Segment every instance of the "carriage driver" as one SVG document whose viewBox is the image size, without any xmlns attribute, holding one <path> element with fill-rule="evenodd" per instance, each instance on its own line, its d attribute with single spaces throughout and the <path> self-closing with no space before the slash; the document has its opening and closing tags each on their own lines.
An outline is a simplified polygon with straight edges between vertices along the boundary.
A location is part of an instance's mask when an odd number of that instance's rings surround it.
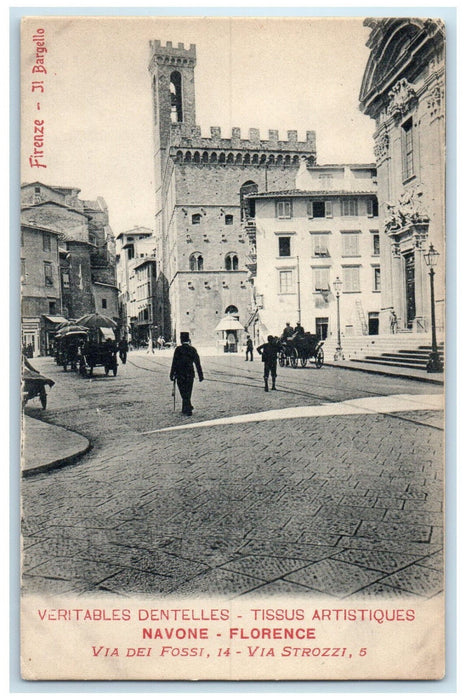
<svg viewBox="0 0 466 700">
<path fill-rule="evenodd" d="M 290 322 L 286 322 L 286 325 L 282 332 L 282 334 L 280 340 L 284 342 L 288 342 L 286 341 L 293 336 L 295 331 L 294 330 L 291 325 Z"/>
<path fill-rule="evenodd" d="M 268 335 L 267 340 L 268 342 L 258 347 L 257 350 L 261 357 L 264 364 L 264 384 L 265 382 L 264 390 L 268 393 L 268 378 L 270 373 L 272 380 L 272 390 L 276 390 L 275 381 L 276 383 L 277 367 L 277 356 L 280 349 L 278 344 L 272 335 Z"/>
</svg>

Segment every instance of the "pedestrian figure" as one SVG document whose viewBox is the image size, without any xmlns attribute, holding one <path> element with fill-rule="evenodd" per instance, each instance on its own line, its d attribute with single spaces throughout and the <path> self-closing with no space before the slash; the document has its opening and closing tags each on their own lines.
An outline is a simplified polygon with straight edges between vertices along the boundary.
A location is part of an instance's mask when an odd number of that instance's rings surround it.
<svg viewBox="0 0 466 700">
<path fill-rule="evenodd" d="M 125 336 L 124 336 L 120 341 L 118 345 L 118 349 L 121 362 L 124 364 L 126 364 L 128 349 L 128 342 Z"/>
<path fill-rule="evenodd" d="M 258 347 L 257 350 L 261 357 L 264 364 L 264 389 L 267 393 L 269 391 L 268 384 L 268 378 L 270 373 L 272 380 L 272 390 L 276 390 L 277 360 L 277 356 L 279 352 L 279 346 L 273 336 L 269 335 L 267 339 L 268 342 Z"/>
<path fill-rule="evenodd" d="M 251 335 L 247 335 L 246 346 L 246 357 L 245 361 L 248 361 L 249 358 L 252 363 L 253 359 L 253 342 L 250 336 Z"/>
<path fill-rule="evenodd" d="M 182 413 L 191 417 L 193 409 L 191 402 L 191 398 L 195 374 L 194 365 L 197 371 L 199 381 L 202 382 L 204 377 L 199 357 L 197 351 L 190 343 L 189 333 L 185 332 L 180 332 L 180 339 L 181 345 L 175 348 L 170 374 L 170 381 L 176 381 L 182 400 Z"/>
<path fill-rule="evenodd" d="M 397 332 L 397 317 L 395 311 L 392 309 L 390 313 L 390 323 L 391 333 L 394 334 Z"/>
<path fill-rule="evenodd" d="M 282 333 L 281 340 L 285 342 L 294 335 L 294 330 L 291 326 L 290 322 L 286 322 L 285 328 L 284 328 Z"/>
</svg>

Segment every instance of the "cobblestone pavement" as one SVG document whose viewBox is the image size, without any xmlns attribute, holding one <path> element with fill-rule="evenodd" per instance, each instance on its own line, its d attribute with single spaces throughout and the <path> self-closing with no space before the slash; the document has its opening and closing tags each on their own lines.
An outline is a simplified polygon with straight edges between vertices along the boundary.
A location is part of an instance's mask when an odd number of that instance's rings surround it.
<svg viewBox="0 0 466 700">
<path fill-rule="evenodd" d="M 412 381 L 329 368 L 280 369 L 276 392 L 263 392 L 260 362 L 246 363 L 238 357 L 204 358 L 205 382 L 194 384 L 194 417 L 181 417 L 179 396 L 175 413 L 168 376 L 170 360 L 161 353 L 154 356 L 132 353 L 115 378 L 97 374 L 92 380 L 64 373 L 47 358 L 36 361 L 37 368 L 56 380 L 45 413 L 30 403 L 28 414 L 84 434 L 94 447 L 79 463 L 50 473 L 30 477 L 23 482 L 23 591 L 61 594 L 142 596 L 270 595 L 279 594 L 329 595 L 339 599 L 375 595 L 428 598 L 438 595 L 443 589 L 443 417 L 440 411 L 406 411 L 402 413 L 326 416 L 194 428 L 184 431 L 141 434 L 161 428 L 260 411 L 398 394 L 436 394 L 442 388 Z"/>
</svg>

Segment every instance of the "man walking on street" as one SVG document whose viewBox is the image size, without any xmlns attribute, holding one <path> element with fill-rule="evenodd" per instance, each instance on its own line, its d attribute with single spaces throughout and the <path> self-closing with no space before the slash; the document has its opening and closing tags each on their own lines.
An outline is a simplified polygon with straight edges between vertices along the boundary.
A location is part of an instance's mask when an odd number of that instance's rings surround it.
<svg viewBox="0 0 466 700">
<path fill-rule="evenodd" d="M 195 364 L 199 380 L 203 382 L 203 373 L 198 353 L 195 348 L 191 346 L 188 332 L 180 332 L 180 339 L 181 345 L 175 348 L 170 374 L 170 381 L 176 380 L 180 394 L 182 398 L 182 413 L 191 417 L 193 409 L 191 402 L 191 398 L 195 374 L 194 367 Z"/>
<path fill-rule="evenodd" d="M 248 361 L 249 358 L 252 363 L 253 359 L 253 342 L 250 336 L 251 335 L 247 335 L 246 348 L 246 357 L 245 361 Z"/>
<path fill-rule="evenodd" d="M 257 350 L 261 357 L 264 364 L 264 384 L 265 382 L 264 390 L 268 393 L 268 378 L 270 373 L 272 380 L 272 390 L 276 390 L 275 381 L 276 383 L 277 365 L 277 357 L 279 350 L 279 346 L 275 341 L 273 336 L 269 335 L 267 339 L 268 342 L 258 347 Z"/>
</svg>

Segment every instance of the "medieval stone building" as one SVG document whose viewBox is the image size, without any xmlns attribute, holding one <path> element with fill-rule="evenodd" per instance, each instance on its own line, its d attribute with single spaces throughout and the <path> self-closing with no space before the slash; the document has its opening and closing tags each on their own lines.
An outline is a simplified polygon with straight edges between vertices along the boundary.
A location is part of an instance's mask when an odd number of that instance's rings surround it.
<svg viewBox="0 0 466 700">
<path fill-rule="evenodd" d="M 381 332 L 389 332 L 391 312 L 395 312 L 400 330 L 420 333 L 430 330 L 431 311 L 428 269 L 423 256 L 431 242 L 441 256 L 435 279 L 435 303 L 438 326 L 442 327 L 444 314 L 445 210 L 445 33 L 442 21 L 429 19 L 398 18 L 372 19 L 364 21 L 372 30 L 367 44 L 371 51 L 360 91 L 361 110 L 375 120 L 375 148 L 381 221 L 385 221 L 380 241 L 381 269 Z"/>
<path fill-rule="evenodd" d="M 219 127 L 211 127 L 209 138 L 203 137 L 195 115 L 195 85 L 196 47 L 173 46 L 169 41 L 162 47 L 160 40 L 150 41 L 151 57 L 149 67 L 152 85 L 155 152 L 156 205 L 155 232 L 157 243 L 157 297 L 160 306 L 157 324 L 164 337 L 178 340 L 179 331 L 189 331 L 194 342 L 200 345 L 214 345 L 216 340 L 215 329 L 225 314 L 233 314 L 244 327 L 251 315 L 251 292 L 248 280 L 248 238 L 244 225 L 250 213 L 246 194 L 294 188 L 301 157 L 305 155 L 310 165 L 316 161 L 315 132 L 306 132 L 306 141 L 298 141 L 296 131 L 288 131 L 287 140 L 281 142 L 277 131 L 270 131 L 268 140 L 261 140 L 258 129 L 249 129 L 249 139 L 241 138 L 240 128 L 233 128 L 231 137 L 223 138 Z"/>
<path fill-rule="evenodd" d="M 97 311 L 118 320 L 118 293 L 116 282 L 115 242 L 109 223 L 106 203 L 100 196 L 96 201 L 80 200 L 78 188 L 52 187 L 39 182 L 23 184 L 21 190 L 21 268 L 22 336 L 23 344 L 33 347 L 33 354 L 45 354 L 49 349 L 58 323 L 66 319 L 76 320 L 83 315 Z"/>
</svg>

